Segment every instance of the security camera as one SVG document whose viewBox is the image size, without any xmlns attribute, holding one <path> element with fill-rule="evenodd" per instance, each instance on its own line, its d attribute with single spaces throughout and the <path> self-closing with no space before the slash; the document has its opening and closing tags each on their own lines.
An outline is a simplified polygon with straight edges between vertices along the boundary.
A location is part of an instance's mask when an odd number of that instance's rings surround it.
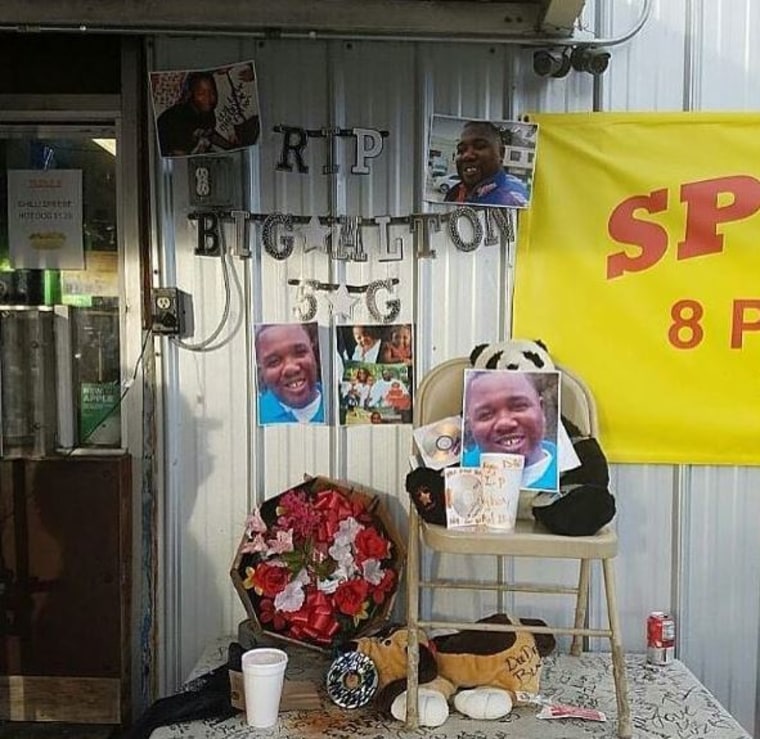
<svg viewBox="0 0 760 739">
<path fill-rule="evenodd" d="M 579 47 L 574 48 L 570 56 L 570 61 L 573 69 L 577 71 L 584 71 L 596 76 L 603 74 L 608 67 L 611 55 L 605 48 Z"/>
<path fill-rule="evenodd" d="M 545 49 L 541 49 L 534 52 L 533 59 L 533 69 L 536 74 L 543 77 L 550 76 L 558 78 L 566 76 L 569 72 L 571 67 L 570 59 L 568 55 L 562 52 Z"/>
</svg>

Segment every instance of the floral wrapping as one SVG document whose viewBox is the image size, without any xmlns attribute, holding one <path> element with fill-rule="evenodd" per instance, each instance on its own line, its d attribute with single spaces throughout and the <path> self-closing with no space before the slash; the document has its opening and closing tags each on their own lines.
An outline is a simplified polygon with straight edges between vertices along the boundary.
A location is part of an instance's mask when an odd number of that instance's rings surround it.
<svg viewBox="0 0 760 739">
<path fill-rule="evenodd" d="M 249 614 L 264 631 L 304 644 L 326 649 L 356 636 L 386 617 L 393 603 L 399 579 L 402 548 L 395 533 L 383 520 L 377 499 L 324 478 L 313 478 L 268 500 L 247 518 L 245 532 L 232 569 L 232 578 Z"/>
</svg>

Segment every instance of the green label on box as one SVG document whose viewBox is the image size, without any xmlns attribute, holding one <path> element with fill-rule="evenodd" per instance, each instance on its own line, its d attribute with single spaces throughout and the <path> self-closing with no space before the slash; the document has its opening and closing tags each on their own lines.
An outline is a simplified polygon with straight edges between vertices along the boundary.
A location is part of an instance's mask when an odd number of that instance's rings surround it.
<svg viewBox="0 0 760 739">
<path fill-rule="evenodd" d="M 119 403 L 120 399 L 120 389 L 118 384 L 112 383 L 82 383 L 80 389 L 80 402 L 79 435 L 80 444 L 117 446 L 120 444 L 121 428 Z"/>
</svg>

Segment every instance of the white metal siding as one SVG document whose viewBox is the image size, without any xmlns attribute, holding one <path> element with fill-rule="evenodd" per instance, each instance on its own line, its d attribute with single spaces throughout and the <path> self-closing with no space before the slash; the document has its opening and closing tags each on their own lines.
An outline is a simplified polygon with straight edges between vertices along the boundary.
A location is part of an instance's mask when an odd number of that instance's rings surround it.
<svg viewBox="0 0 760 739">
<path fill-rule="evenodd" d="M 403 215 L 426 209 L 420 199 L 427 122 L 432 113 L 499 119 L 531 112 L 589 110 L 611 110 L 752 109 L 760 98 L 760 77 L 756 73 L 760 44 L 760 11 L 748 0 L 725 0 L 706 4 L 693 0 L 657 0 L 650 22 L 632 42 L 614 50 L 609 71 L 597 82 L 583 73 L 548 81 L 532 75 L 532 51 L 496 45 L 409 42 L 156 38 L 153 66 L 157 69 L 203 67 L 254 58 L 258 75 L 263 125 L 261 143 L 248 158 L 251 210 L 325 216 L 332 201 L 337 212 L 360 216 Z M 245 615 L 227 576 L 248 505 L 297 481 L 304 472 L 341 476 L 388 493 L 391 511 L 403 530 L 410 428 L 255 428 L 246 383 L 250 349 L 242 326 L 228 345 L 212 354 L 192 354 L 169 347 L 164 354 L 167 449 L 165 502 L 168 526 L 162 545 L 167 553 L 165 580 L 180 583 L 176 633 L 168 632 L 166 675 L 168 689 L 188 672 L 208 639 L 233 630 Z M 611 471 L 617 502 L 621 552 L 616 565 L 625 649 L 644 650 L 646 613 L 664 608 L 677 614 L 680 657 L 750 732 L 756 731 L 760 624 L 760 560 L 756 523 L 760 518 L 760 469 L 615 465 Z M 414 261 L 412 234 L 407 235 L 403 262 L 331 263 L 323 253 L 295 254 L 280 263 L 265 255 L 235 266 L 251 293 L 247 320 L 290 321 L 295 288 L 283 288 L 287 279 L 304 276 L 361 284 L 377 278 L 398 277 L 402 321 L 415 321 L 418 376 L 444 359 L 468 353 L 476 343 L 506 336 L 510 320 L 511 245 L 482 248 L 472 255 L 456 251 L 444 235 L 434 240 L 437 258 Z M 163 218 L 164 284 L 176 283 L 194 296 L 197 341 L 214 327 L 223 307 L 219 260 L 193 257 L 194 232 L 187 224 L 182 163 L 173 164 L 160 192 L 163 205 L 173 196 L 174 216 Z M 341 143 L 337 148 L 341 173 L 334 188 L 320 170 L 324 161 L 320 141 L 308 146 L 309 176 L 275 171 L 281 138 L 270 129 L 279 123 L 315 128 L 327 125 L 372 127 L 390 131 L 382 156 L 373 161 L 369 177 L 347 174 L 354 153 Z M 599 31 L 607 38 L 628 30 L 639 15 L 639 1 L 588 3 L 584 22 L 599 21 Z M 477 603 L 450 595 L 423 602 L 431 609 L 472 615 L 496 605 L 486 595 Z M 518 597 L 517 612 L 570 618 L 569 603 Z M 598 573 L 593 576 L 590 618 L 598 625 L 606 617 Z M 535 580 L 547 575 L 544 567 L 518 561 L 509 573 Z M 559 563 L 553 573 L 573 581 L 576 576 Z M 324 301 L 320 301 L 319 323 L 330 325 Z M 482 563 L 469 563 L 470 574 L 482 571 Z"/>
</svg>

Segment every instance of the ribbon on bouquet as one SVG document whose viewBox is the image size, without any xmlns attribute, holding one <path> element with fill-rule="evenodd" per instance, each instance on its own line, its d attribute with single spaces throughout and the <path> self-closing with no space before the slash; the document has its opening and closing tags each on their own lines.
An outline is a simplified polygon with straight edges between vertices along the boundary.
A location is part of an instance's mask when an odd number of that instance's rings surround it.
<svg viewBox="0 0 760 739">
<path fill-rule="evenodd" d="M 339 625 L 333 613 L 333 605 L 326 595 L 320 591 L 315 591 L 308 594 L 302 608 L 290 618 L 290 636 L 297 639 L 309 638 L 319 643 L 329 644 L 339 629 Z"/>
</svg>

